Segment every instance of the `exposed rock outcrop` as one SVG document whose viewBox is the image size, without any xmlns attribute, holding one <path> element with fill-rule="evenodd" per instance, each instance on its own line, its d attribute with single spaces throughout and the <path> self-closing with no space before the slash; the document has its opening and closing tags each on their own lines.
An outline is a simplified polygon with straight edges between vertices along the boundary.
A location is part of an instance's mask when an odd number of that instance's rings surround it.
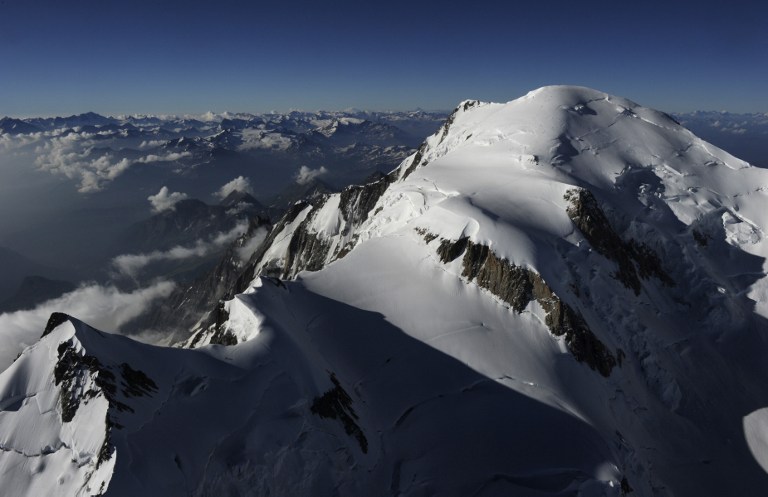
<svg viewBox="0 0 768 497">
<path fill-rule="evenodd" d="M 368 453 L 368 442 L 363 431 L 357 423 L 358 417 L 352 406 L 352 399 L 342 386 L 335 374 L 331 373 L 330 378 L 335 387 L 326 392 L 321 396 L 315 398 L 310 409 L 312 413 L 324 418 L 328 418 L 338 420 L 343 426 L 347 434 L 355 438 L 358 442 L 363 453 Z"/>
<path fill-rule="evenodd" d="M 631 289 L 636 295 L 640 294 L 642 287 L 641 279 L 646 280 L 653 276 L 668 286 L 674 286 L 674 282 L 662 267 L 661 261 L 657 254 L 647 245 L 634 240 L 624 241 L 614 230 L 593 194 L 584 188 L 569 190 L 564 197 L 569 203 L 567 210 L 568 216 L 595 250 L 605 257 L 615 262 L 619 266 L 615 276 L 625 287 Z"/>
<path fill-rule="evenodd" d="M 517 313 L 522 313 L 531 301 L 537 301 L 545 312 L 545 323 L 553 335 L 563 337 L 568 349 L 577 361 L 586 363 L 590 368 L 607 377 L 618 362 L 616 357 L 594 334 L 581 314 L 560 299 L 536 272 L 513 264 L 506 259 L 498 257 L 488 246 L 474 243 L 465 236 L 455 241 L 442 240 L 437 250 L 440 259 L 444 264 L 455 260 L 463 254 L 462 265 L 462 276 L 468 280 L 487 290 L 510 306 Z"/>
<path fill-rule="evenodd" d="M 57 350 L 57 361 L 53 370 L 55 385 L 60 388 L 59 403 L 62 424 L 72 422 L 81 406 L 101 396 L 107 400 L 109 407 L 105 416 L 105 437 L 96 462 L 96 468 L 111 458 L 115 450 L 111 440 L 112 430 L 123 428 L 116 419 L 114 411 L 131 413 L 135 410 L 126 403 L 128 398 L 152 395 L 158 390 L 157 384 L 142 371 L 134 369 L 126 363 L 115 366 L 104 364 L 96 357 L 86 353 L 72 338 L 59 344 Z M 49 320 L 49 325 L 55 324 L 51 330 L 46 329 L 46 334 L 71 318 L 61 313 L 56 313 Z"/>
</svg>

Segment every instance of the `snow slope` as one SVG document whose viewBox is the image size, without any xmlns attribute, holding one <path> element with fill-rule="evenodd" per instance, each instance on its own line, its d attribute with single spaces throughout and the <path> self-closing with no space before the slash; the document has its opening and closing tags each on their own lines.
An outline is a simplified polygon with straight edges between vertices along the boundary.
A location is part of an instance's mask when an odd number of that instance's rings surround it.
<svg viewBox="0 0 768 497">
<path fill-rule="evenodd" d="M 752 167 L 692 135 L 670 117 L 621 98 L 579 87 L 545 87 L 504 105 L 464 101 L 440 129 L 394 171 L 379 181 L 295 205 L 257 248 L 228 300 L 201 322 L 187 344 L 195 350 L 156 348 L 101 334 L 70 318 L 25 352 L 0 378 L 2 412 L 0 474 L 14 489 L 53 488 L 50 474 L 66 474 L 72 491 L 103 482 L 107 495 L 399 495 L 513 495 L 649 496 L 755 495 L 768 484 L 765 409 L 768 405 L 768 288 L 765 277 L 768 171 Z M 93 393 L 69 422 L 61 418 L 71 388 L 55 382 L 60 343 L 77 339 L 75 348 L 125 383 L 124 363 L 153 381 L 139 396 Z M 86 422 L 95 429 L 79 466 L 50 458 L 51 473 L 36 471 L 31 461 L 45 444 L 54 445 Z M 100 465 L 94 449 L 105 439 L 112 456 Z M 29 429 L 24 423 L 45 417 L 48 432 Z M 49 400 L 43 409 L 31 404 L 41 391 Z M 88 369 L 82 381 L 94 383 L 102 373 Z M 106 431 L 105 417 L 122 425 Z"/>
<path fill-rule="evenodd" d="M 494 494 L 516 488 L 528 495 L 549 495 L 550 489 L 616 494 L 617 470 L 610 462 L 610 450 L 596 432 L 582 421 L 484 377 L 459 361 L 407 336 L 379 315 L 326 299 L 296 286 L 296 292 L 266 281 L 258 293 L 240 296 L 230 304 L 231 325 L 252 330 L 249 340 L 236 347 L 214 346 L 195 351 L 153 347 L 94 330 L 69 318 L 23 354 L 1 377 L 4 410 L 0 418 L 0 431 L 3 435 L 0 470 L 6 495 L 147 495 L 384 495 L 437 493 L 441 495 Z M 70 384 L 54 382 L 65 356 L 61 351 L 72 350 L 75 380 Z M 77 406 L 74 417 L 66 421 L 65 399 Z M 333 319 L 341 319 L 347 326 L 331 333 Z M 270 308 L 270 314 L 261 314 L 256 307 Z"/>
</svg>

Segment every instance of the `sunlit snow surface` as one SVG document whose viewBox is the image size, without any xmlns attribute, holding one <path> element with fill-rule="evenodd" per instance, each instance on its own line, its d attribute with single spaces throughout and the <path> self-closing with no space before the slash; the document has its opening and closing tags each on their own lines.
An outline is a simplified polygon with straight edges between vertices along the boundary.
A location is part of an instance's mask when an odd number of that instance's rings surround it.
<svg viewBox="0 0 768 497">
<path fill-rule="evenodd" d="M 768 486 L 765 414 L 768 403 L 768 288 L 765 277 L 768 171 L 751 166 L 700 140 L 664 114 L 585 88 L 545 87 L 507 104 L 462 103 L 448 126 L 428 139 L 419 165 L 409 176 L 410 158 L 361 226 L 349 226 L 339 211 L 341 196 L 332 196 L 314 213 L 309 205 L 276 236 L 260 262 L 264 268 L 283 268 L 291 237 L 301 225 L 328 243 L 327 267 L 286 282 L 257 277 L 246 292 L 226 304 L 229 319 L 221 325 L 241 344 L 231 347 L 208 345 L 196 350 L 162 349 L 99 333 L 78 322 L 66 322 L 29 349 L 0 378 L 0 480 L 17 495 L 90 495 L 89 487 L 103 481 L 109 495 L 407 495 L 617 496 L 623 494 L 648 496 L 757 495 Z M 534 301 L 519 314 L 462 276 L 461 258 L 443 264 L 435 252 L 441 240 L 462 237 L 489 246 L 498 256 L 539 273 L 557 295 L 580 312 L 601 342 L 624 358 L 607 379 L 572 357 L 562 340 L 548 332 L 543 309 Z M 125 362 L 154 380 L 158 389 L 140 397 L 117 397 L 132 410 L 118 411 L 97 394 L 80 407 L 73 422 L 62 422 L 52 373 L 59 343 L 74 337 L 86 353 L 115 369 Z M 638 295 L 615 279 L 616 264 L 595 251 L 567 216 L 566 192 L 577 187 L 591 190 L 621 237 L 645 242 L 660 258 L 675 286 L 648 277 Z M 317 399 L 340 388 L 348 396 L 347 421 L 317 415 Z M 94 447 L 103 439 L 107 410 L 122 427 L 111 429 L 114 456 L 96 470 Z M 347 244 L 355 249 L 337 260 L 338 249 Z"/>
</svg>

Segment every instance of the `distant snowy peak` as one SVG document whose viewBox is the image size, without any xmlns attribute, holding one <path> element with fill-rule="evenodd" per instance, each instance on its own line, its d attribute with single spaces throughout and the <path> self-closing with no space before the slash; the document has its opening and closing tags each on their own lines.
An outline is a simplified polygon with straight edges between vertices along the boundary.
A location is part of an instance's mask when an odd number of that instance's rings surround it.
<svg viewBox="0 0 768 497">
<path fill-rule="evenodd" d="M 108 117 L 92 112 L 64 117 L 11 118 L 7 117 L 0 118 L 0 132 L 27 134 L 28 133 L 65 127 L 71 128 L 94 127 L 106 129 L 118 126 L 133 126 L 137 128 L 165 128 L 169 130 L 238 130 L 246 128 L 276 127 L 297 132 L 306 132 L 314 129 L 335 128 L 339 126 L 352 126 L 367 123 L 381 124 L 392 123 L 402 124 L 440 121 L 446 116 L 441 112 L 379 112 L 319 111 L 317 112 L 299 112 L 258 114 L 244 113 L 207 113 L 200 115 L 153 115 L 139 114 Z"/>
<path fill-rule="evenodd" d="M 8 134 L 12 135 L 23 134 L 28 134 L 40 131 L 40 128 L 23 120 L 7 117 L 3 117 L 0 121 L 0 134 Z"/>
<path fill-rule="evenodd" d="M 189 138 L 183 136 L 179 138 L 168 140 L 162 147 L 167 150 L 180 151 L 193 152 L 205 146 L 205 142 L 199 138 Z"/>
</svg>

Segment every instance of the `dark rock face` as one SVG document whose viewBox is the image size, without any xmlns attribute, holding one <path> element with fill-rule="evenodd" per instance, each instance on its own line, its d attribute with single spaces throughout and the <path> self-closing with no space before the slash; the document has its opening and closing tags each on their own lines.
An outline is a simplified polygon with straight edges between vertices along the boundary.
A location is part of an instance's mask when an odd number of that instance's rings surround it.
<svg viewBox="0 0 768 497">
<path fill-rule="evenodd" d="M 505 259 L 500 259 L 487 246 L 473 243 L 468 241 L 466 251 L 464 252 L 462 276 L 488 290 L 512 306 L 517 313 L 522 312 L 530 301 L 534 300 L 533 289 L 533 278 L 538 276 L 528 270 L 512 264 Z"/>
<path fill-rule="evenodd" d="M 322 238 L 316 234 L 311 233 L 306 229 L 307 223 L 305 222 L 300 225 L 291 239 L 289 245 L 284 273 L 284 277 L 291 277 L 302 270 L 315 271 L 322 269 L 326 258 L 330 251 L 331 247 L 330 241 Z"/>
<path fill-rule="evenodd" d="M 552 333 L 558 336 L 564 336 L 568 349 L 578 361 L 586 363 L 590 368 L 599 372 L 602 376 L 607 377 L 611 374 L 612 369 L 616 366 L 617 360 L 611 352 L 593 333 L 580 313 L 561 301 L 539 276 L 534 273 L 530 273 L 533 280 L 533 297 L 542 307 L 546 313 L 545 322 Z"/>
<path fill-rule="evenodd" d="M 710 236 L 705 234 L 698 230 L 694 229 L 692 231 L 692 235 L 694 239 L 701 247 L 705 247 L 709 245 Z"/>
<path fill-rule="evenodd" d="M 237 341 L 236 337 L 226 329 L 224 325 L 229 318 L 229 313 L 226 309 L 224 301 L 219 301 L 217 308 L 213 311 L 209 317 L 209 319 L 214 319 L 213 332 L 210 342 L 211 344 L 226 345 L 236 345 Z M 198 334 L 190 345 L 193 348 L 199 340 L 204 335 Z"/>
<path fill-rule="evenodd" d="M 285 267 L 279 276 L 283 278 L 292 278 L 301 270 L 316 271 L 322 269 L 329 258 L 333 256 L 340 258 L 346 255 L 351 249 L 351 242 L 339 249 L 336 254 L 331 254 L 333 242 L 308 231 L 307 227 L 311 224 L 317 214 L 329 197 L 325 196 L 315 201 L 313 210 L 296 230 L 290 241 Z M 346 188 L 340 193 L 339 210 L 342 217 L 346 223 L 342 235 L 347 235 L 354 232 L 356 228 L 366 221 L 379 199 L 395 180 L 395 174 L 390 174 L 376 181 L 362 185 L 353 185 Z"/>
<path fill-rule="evenodd" d="M 316 271 L 322 269 L 327 261 L 334 256 L 340 258 L 348 253 L 354 240 L 337 250 L 337 254 L 332 254 L 332 241 L 309 231 L 308 227 L 314 220 L 316 215 L 327 201 L 329 196 L 325 195 L 311 200 L 312 210 L 292 234 L 284 266 L 274 271 L 267 267 L 262 268 L 262 274 L 282 278 L 292 278 L 301 270 Z M 340 193 L 339 210 L 342 217 L 346 221 L 344 234 L 350 234 L 366 220 L 379 199 L 395 179 L 395 175 L 387 175 L 374 182 L 362 185 L 353 185 L 346 188 Z M 310 204 L 304 203 L 299 210 L 290 211 L 275 227 L 263 245 L 263 250 L 255 253 L 251 260 L 256 263 L 260 261 L 276 236 L 289 224 Z M 254 278 L 255 263 L 250 271 L 245 271 L 248 275 L 246 283 Z"/>
<path fill-rule="evenodd" d="M 454 241 L 445 239 L 441 241 L 440 245 L 438 246 L 437 253 L 444 264 L 454 260 L 464 253 L 468 245 L 469 241 L 468 237 L 464 237 Z"/>
<path fill-rule="evenodd" d="M 359 419 L 352 406 L 352 400 L 348 393 L 343 389 L 335 374 L 331 373 L 330 378 L 335 387 L 326 392 L 321 396 L 314 399 L 310 409 L 312 413 L 324 418 L 328 418 L 338 420 L 343 426 L 347 434 L 355 438 L 358 442 L 363 453 L 367 453 L 368 449 L 368 442 L 363 431 L 356 421 Z"/>
<path fill-rule="evenodd" d="M 234 335 L 223 327 L 219 325 L 215 327 L 214 332 L 210 340 L 210 344 L 229 346 L 237 345 L 238 341 L 235 335 Z M 199 339 L 203 338 L 203 334 L 199 334 L 194 338 L 196 338 L 189 346 L 194 348 L 199 343 Z"/>
<path fill-rule="evenodd" d="M 249 284 L 255 277 L 258 264 L 263 258 L 267 251 L 281 234 L 287 226 L 294 222 L 299 215 L 306 209 L 314 204 L 305 201 L 301 201 L 294 204 L 271 229 L 264 241 L 249 258 L 245 268 L 237 278 L 234 287 L 229 290 L 222 298 L 226 300 L 233 298 L 236 294 L 241 293 L 247 289 Z M 324 198 L 318 198 L 313 202 L 325 202 Z M 268 276 L 280 276 L 280 274 L 269 274 L 269 270 L 266 270 Z"/>
<path fill-rule="evenodd" d="M 109 404 L 105 422 L 106 432 L 104 442 L 99 452 L 96 468 L 113 456 L 114 448 L 111 442 L 111 430 L 123 428 L 113 417 L 112 409 L 122 412 L 135 412 L 130 406 L 118 399 L 118 384 L 122 385 L 121 392 L 127 398 L 151 395 L 158 390 L 156 383 L 143 372 L 132 368 L 127 363 L 123 363 L 117 368 L 105 365 L 94 356 L 78 352 L 71 339 L 59 344 L 57 351 L 58 357 L 54 369 L 54 382 L 61 390 L 59 399 L 62 423 L 68 423 L 73 420 L 81 404 L 86 404 L 102 392 Z M 65 314 L 57 313 L 52 315 L 49 324 L 58 322 L 52 329 L 69 319 Z M 89 375 L 96 387 L 86 390 L 82 390 Z"/>
<path fill-rule="evenodd" d="M 607 378 L 610 374 L 617 361 L 613 354 L 592 332 L 582 315 L 562 301 L 551 289 L 537 273 L 515 265 L 493 253 L 488 246 L 474 243 L 467 238 L 462 238 L 456 241 L 442 240 L 437 250 L 439 257 L 443 263 L 451 262 L 463 254 L 462 265 L 462 276 L 490 292 L 511 306 L 515 312 L 521 313 L 532 300 L 538 302 L 546 313 L 545 322 L 552 334 L 564 337 L 568 349 L 577 361 L 586 363 L 589 367 Z"/>
<path fill-rule="evenodd" d="M 403 175 L 403 179 L 407 178 L 417 167 L 421 164 L 423 156 L 427 146 L 425 143 L 420 146 L 411 162 L 405 171 Z"/>
<path fill-rule="evenodd" d="M 615 232 L 600 206 L 592 193 L 584 189 L 575 189 L 567 191 L 565 198 L 570 204 L 566 211 L 569 217 L 596 251 L 605 257 L 617 263 L 618 269 L 615 276 L 625 287 L 633 290 L 636 295 L 640 294 L 642 287 L 641 279 L 649 279 L 652 275 L 668 286 L 674 286 L 674 282 L 662 267 L 659 257 L 650 247 L 634 240 L 625 241 Z"/>
<path fill-rule="evenodd" d="M 103 368 L 98 359 L 92 356 L 78 354 L 71 341 L 63 342 L 57 347 L 58 359 L 54 369 L 55 386 L 61 385 L 60 405 L 62 422 L 70 422 L 74 417 L 82 401 L 97 395 L 97 391 L 89 390 L 81 394 L 80 390 L 81 376 L 92 374 L 96 383 L 104 392 L 113 394 L 116 390 L 114 383 L 114 374 L 108 371 L 104 374 L 99 374 Z"/>
<path fill-rule="evenodd" d="M 126 363 L 120 364 L 120 370 L 122 374 L 123 381 L 122 383 L 123 387 L 122 392 L 127 397 L 138 397 L 151 395 L 158 390 L 156 383 L 143 372 L 139 370 L 135 370 Z"/>
<path fill-rule="evenodd" d="M 341 215 L 347 223 L 347 230 L 358 226 L 365 221 L 376 203 L 394 180 L 393 175 L 388 175 L 383 178 L 373 182 L 362 185 L 355 185 L 347 187 L 341 192 L 340 205 Z"/>
<path fill-rule="evenodd" d="M 47 335 L 57 327 L 67 321 L 71 319 L 71 317 L 64 313 L 56 312 L 52 313 L 44 329 L 42 336 L 43 337 Z"/>
<path fill-rule="evenodd" d="M 620 483 L 620 487 L 622 496 L 624 496 L 628 495 L 633 492 L 633 488 L 630 485 L 626 477 L 623 477 Z"/>
<path fill-rule="evenodd" d="M 431 243 L 434 240 L 438 238 L 438 235 L 428 231 L 427 229 L 423 228 L 415 228 L 416 232 L 423 237 L 427 244 Z"/>
</svg>

